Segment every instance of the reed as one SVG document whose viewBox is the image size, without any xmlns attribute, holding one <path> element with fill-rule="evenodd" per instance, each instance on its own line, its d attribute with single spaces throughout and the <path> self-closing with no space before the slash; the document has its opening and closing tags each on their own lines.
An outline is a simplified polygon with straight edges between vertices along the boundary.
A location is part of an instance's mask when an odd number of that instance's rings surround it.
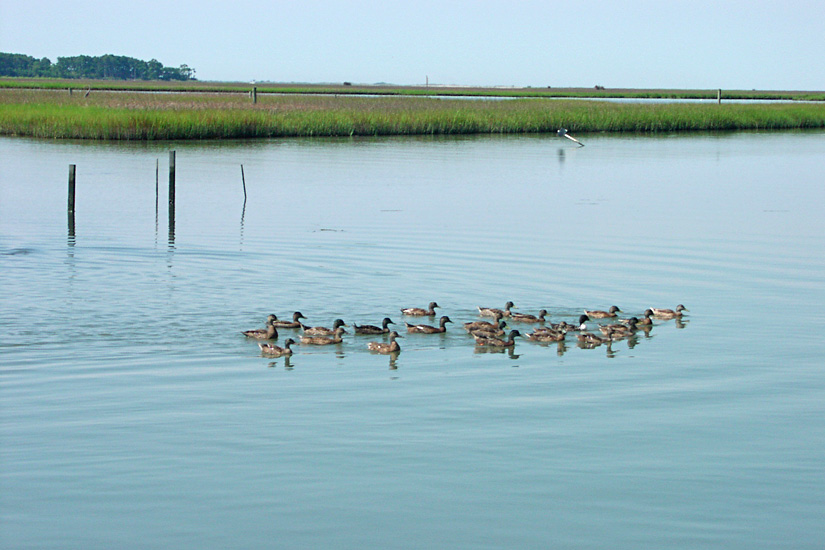
<svg viewBox="0 0 825 550">
<path fill-rule="evenodd" d="M 651 104 L 549 99 L 469 100 L 439 98 L 338 96 L 330 95 L 277 95 L 258 93 L 258 101 L 254 105 L 245 93 L 179 93 L 93 92 L 87 97 L 80 93 L 70 95 L 64 91 L 0 89 L 0 134 L 49 138 L 148 140 L 324 136 L 510 133 L 554 132 L 562 126 L 573 132 L 661 132 L 825 128 L 825 103 L 771 103 L 749 104 L 683 103 Z"/>
</svg>

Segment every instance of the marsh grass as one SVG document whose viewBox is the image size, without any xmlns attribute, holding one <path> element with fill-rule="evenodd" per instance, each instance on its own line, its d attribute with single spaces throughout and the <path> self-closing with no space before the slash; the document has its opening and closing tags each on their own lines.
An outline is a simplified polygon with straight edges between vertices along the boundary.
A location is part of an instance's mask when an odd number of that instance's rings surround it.
<svg viewBox="0 0 825 550">
<path fill-rule="evenodd" d="M 825 103 L 767 103 L 753 104 L 679 103 L 653 104 L 551 99 L 474 100 L 418 97 L 273 94 L 259 94 L 256 105 L 244 93 L 154 93 L 93 91 L 87 98 L 83 93 L 69 94 L 65 91 L 0 89 L 0 134 L 49 138 L 140 140 L 322 136 L 508 133 L 531 133 L 554 132 L 563 126 L 573 132 L 666 132 L 753 129 L 825 128 Z"/>
</svg>

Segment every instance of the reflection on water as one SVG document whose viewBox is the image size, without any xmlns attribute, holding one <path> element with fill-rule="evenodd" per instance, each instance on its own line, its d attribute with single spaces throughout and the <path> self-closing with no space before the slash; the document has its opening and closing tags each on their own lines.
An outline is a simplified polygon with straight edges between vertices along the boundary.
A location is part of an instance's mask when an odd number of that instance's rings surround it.
<svg viewBox="0 0 825 550">
<path fill-rule="evenodd" d="M 149 528 L 160 546 L 179 546 L 184 531 L 191 546 L 263 546 L 275 538 L 285 547 L 419 546 L 422 531 L 449 547 L 816 547 L 822 514 L 825 381 L 818 339 L 779 338 L 769 320 L 805 310 L 804 329 L 815 335 L 825 330 L 825 315 L 809 306 L 825 302 L 821 165 L 825 134 L 807 132 L 650 138 L 589 136 L 585 149 L 537 136 L 299 140 L 167 144 L 56 143 L 0 138 L 0 279 L 3 285 L 0 340 L 0 418 L 3 543 L 9 547 L 126 547 Z M 462 330 L 405 338 L 400 355 L 372 355 L 365 345 L 376 336 L 349 335 L 335 346 L 295 346 L 295 356 L 272 360 L 238 333 L 270 314 L 303 310 L 312 326 L 338 318 L 361 324 L 396 315 L 400 307 L 436 300 L 455 323 L 479 319 L 475 304 L 515 302 L 525 313 L 548 309 L 550 322 L 575 321 L 584 308 L 618 305 L 629 317 L 653 305 L 686 303 L 691 316 L 641 328 L 628 339 L 582 348 L 571 332 L 564 343 L 547 344 L 520 340 L 508 350 L 480 349 Z M 158 248 L 157 158 L 173 146 L 178 152 L 176 212 L 170 209 L 167 247 Z M 77 187 L 79 226 L 65 226 L 65 166 L 70 162 L 83 168 Z M 254 171 L 243 204 L 236 183 L 240 164 Z M 388 507 L 402 510 L 389 530 L 374 527 Z"/>
</svg>

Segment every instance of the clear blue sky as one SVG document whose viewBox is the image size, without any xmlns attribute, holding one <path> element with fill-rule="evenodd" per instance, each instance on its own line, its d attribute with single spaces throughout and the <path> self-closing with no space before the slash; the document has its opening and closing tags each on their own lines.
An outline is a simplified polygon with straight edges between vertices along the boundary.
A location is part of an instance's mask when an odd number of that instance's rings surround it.
<svg viewBox="0 0 825 550">
<path fill-rule="evenodd" d="M 265 1 L 205 2 L 201 0 L 70 0 L 1 0 L 0 5 L 0 51 L 46 57 L 56 63 L 58 56 L 114 54 L 159 61 L 168 66 L 190 65 L 200 80 L 211 80 L 423 84 L 428 77 L 430 84 L 613 87 L 825 90 L 825 0 L 711 1 L 630 0 L 615 2 L 583 0 L 483 0 L 478 2 L 363 0 Z"/>
</svg>

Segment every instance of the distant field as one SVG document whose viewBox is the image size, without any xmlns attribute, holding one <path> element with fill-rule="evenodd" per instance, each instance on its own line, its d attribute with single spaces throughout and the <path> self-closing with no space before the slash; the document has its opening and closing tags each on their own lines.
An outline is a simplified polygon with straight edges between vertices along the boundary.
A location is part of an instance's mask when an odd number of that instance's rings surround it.
<svg viewBox="0 0 825 550">
<path fill-rule="evenodd" d="M 0 135 L 62 138 L 141 140 L 324 136 L 556 132 L 561 126 L 573 132 L 672 132 L 758 129 L 763 130 L 825 128 L 825 102 L 818 102 L 816 92 L 724 92 L 721 106 L 716 103 L 716 91 L 541 89 L 500 89 L 309 85 L 298 87 L 257 84 L 257 100 L 254 104 L 249 94 L 253 85 L 193 82 L 183 84 L 97 81 L 91 82 L 19 79 L 0 79 Z M 713 99 L 702 103 L 640 103 L 575 99 L 571 98 L 672 98 Z M 724 100 L 733 99 L 804 99 L 808 101 L 735 103 Z M 483 96 L 509 99 L 469 100 L 449 96 Z"/>
</svg>

